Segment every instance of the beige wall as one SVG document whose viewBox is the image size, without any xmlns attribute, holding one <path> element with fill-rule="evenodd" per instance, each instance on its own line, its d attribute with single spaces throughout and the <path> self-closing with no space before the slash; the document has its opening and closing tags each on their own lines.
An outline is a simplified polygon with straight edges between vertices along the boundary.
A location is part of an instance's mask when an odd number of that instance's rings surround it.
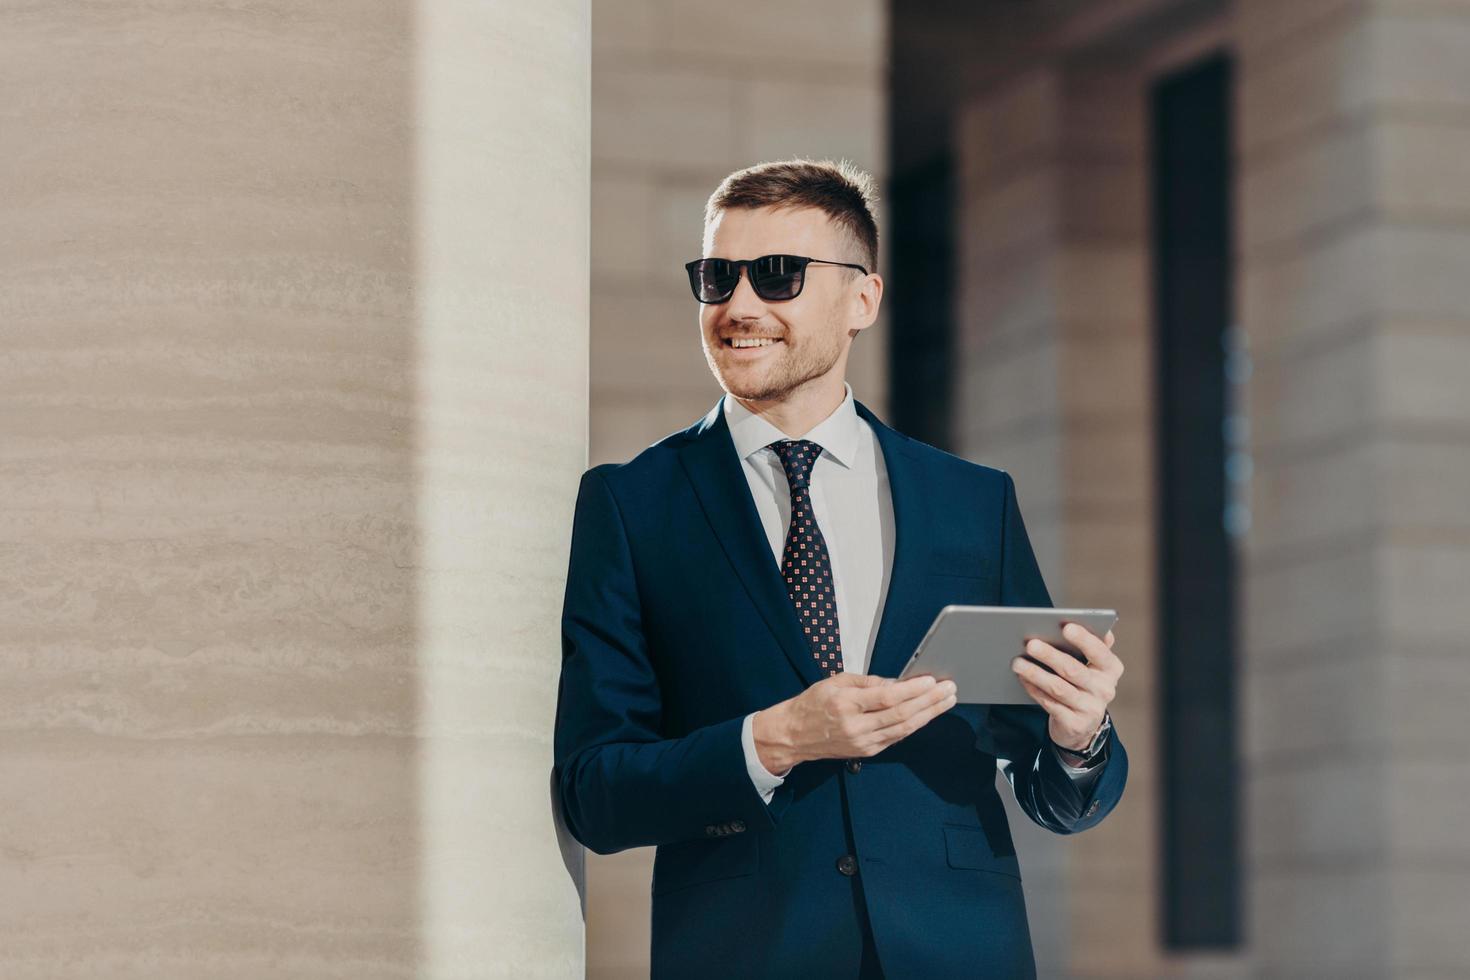
<svg viewBox="0 0 1470 980">
<path fill-rule="evenodd" d="M 736 8 L 709 0 L 624 0 L 593 5 L 591 460 L 625 461 L 659 438 L 696 421 L 722 395 L 699 346 L 698 305 L 690 293 L 682 263 L 700 256 L 704 202 L 727 173 L 758 162 L 796 156 L 846 158 L 883 181 L 886 167 L 886 4 L 880 0 L 827 0 L 789 4 L 760 0 Z M 608 856 L 588 855 L 588 974 L 599 978 L 648 976 L 650 848 Z M 856 340 L 847 372 L 856 397 L 885 416 L 887 317 L 885 313 Z M 880 271 L 887 272 L 886 241 L 880 241 Z M 887 232 L 886 207 L 878 216 L 881 237 Z"/>
<path fill-rule="evenodd" d="M 585 0 L 480 5 L 150 3 L 9 5 L 0 11 L 0 728 L 0 976 L 19 977 L 576 976 L 583 971 L 576 851 L 564 861 L 550 811 L 550 737 L 559 655 L 557 620 L 576 478 L 586 464 L 589 16 Z"/>
<path fill-rule="evenodd" d="M 1257 370 L 1252 378 L 1254 521 L 1248 551 L 1245 672 L 1252 932 L 1258 961 L 1266 975 L 1450 976 L 1470 971 L 1470 931 L 1465 928 L 1470 879 L 1470 765 L 1457 743 L 1470 693 L 1464 584 L 1470 577 L 1470 398 L 1463 380 L 1470 354 L 1470 9 L 1461 4 L 1321 2 L 1284 7 L 1266 0 L 1240 2 L 1240 303 Z"/>
</svg>

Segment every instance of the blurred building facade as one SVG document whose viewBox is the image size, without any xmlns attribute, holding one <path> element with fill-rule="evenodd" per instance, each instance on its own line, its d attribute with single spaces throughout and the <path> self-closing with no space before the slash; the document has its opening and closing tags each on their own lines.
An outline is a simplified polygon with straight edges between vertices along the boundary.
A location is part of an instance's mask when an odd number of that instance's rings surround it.
<svg viewBox="0 0 1470 980">
<path fill-rule="evenodd" d="M 1470 973 L 1463 897 L 1470 893 L 1470 796 L 1457 723 L 1470 696 L 1463 581 L 1470 580 L 1470 387 L 1459 383 L 1470 349 L 1470 6 L 1436 0 L 956 2 L 722 6 L 630 0 L 593 9 L 591 463 L 625 459 L 708 410 L 720 393 L 700 354 L 697 314 L 679 266 L 698 253 L 703 202 L 725 173 L 761 160 L 800 155 L 850 159 L 883 181 L 885 315 L 853 353 L 854 393 L 908 434 L 1012 473 L 1055 602 L 1119 608 L 1118 647 L 1129 666 L 1113 709 L 1133 762 L 1124 803 L 1093 832 L 1062 839 L 1031 825 L 1009 800 L 1040 969 L 1048 976 L 1446 976 Z M 587 961 L 592 976 L 646 976 L 649 851 L 588 858 Z"/>
</svg>

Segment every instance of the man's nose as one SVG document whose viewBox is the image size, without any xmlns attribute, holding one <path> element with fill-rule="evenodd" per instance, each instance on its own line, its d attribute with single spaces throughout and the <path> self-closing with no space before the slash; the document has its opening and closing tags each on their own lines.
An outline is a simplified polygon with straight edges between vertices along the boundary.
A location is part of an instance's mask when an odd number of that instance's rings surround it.
<svg viewBox="0 0 1470 980">
<path fill-rule="evenodd" d="M 726 316 L 733 320 L 757 318 L 765 312 L 766 304 L 756 293 L 750 282 L 750 269 L 743 266 L 740 270 L 740 277 L 733 293 L 727 302 Z"/>
</svg>

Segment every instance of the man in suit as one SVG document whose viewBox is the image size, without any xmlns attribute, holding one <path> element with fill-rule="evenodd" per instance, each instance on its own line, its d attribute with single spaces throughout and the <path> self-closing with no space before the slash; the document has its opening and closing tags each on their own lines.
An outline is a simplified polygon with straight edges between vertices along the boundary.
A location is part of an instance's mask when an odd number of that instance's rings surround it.
<svg viewBox="0 0 1470 980">
<path fill-rule="evenodd" d="M 688 264 L 705 356 L 725 394 L 700 421 L 655 443 L 626 463 L 597 465 L 583 473 L 577 497 L 562 623 L 563 659 L 555 728 L 554 775 L 569 832 L 597 854 L 656 845 L 652 887 L 652 972 L 655 977 L 1027 977 L 1036 973 L 1019 866 L 995 776 L 999 767 L 1028 818 L 1060 835 L 1098 824 L 1120 800 L 1128 759 L 1107 711 L 1123 668 L 1112 641 L 1073 624 L 1067 634 L 1087 663 L 1036 639 L 1011 664 L 1036 705 L 957 704 L 952 682 L 895 678 L 945 603 L 1053 606 L 1029 543 L 1010 474 L 954 456 L 892 430 L 854 396 L 844 374 L 852 340 L 877 317 L 881 295 L 872 179 L 843 162 L 797 160 L 761 164 L 728 176 L 706 205 L 704 257 Z"/>
</svg>

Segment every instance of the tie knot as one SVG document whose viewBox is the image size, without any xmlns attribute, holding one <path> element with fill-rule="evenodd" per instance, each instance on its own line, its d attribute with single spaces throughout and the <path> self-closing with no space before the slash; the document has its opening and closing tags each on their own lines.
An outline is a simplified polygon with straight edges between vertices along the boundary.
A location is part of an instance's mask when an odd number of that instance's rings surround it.
<svg viewBox="0 0 1470 980">
<path fill-rule="evenodd" d="M 783 440 L 771 443 L 768 447 L 775 452 L 783 465 L 789 486 L 793 489 L 804 488 L 808 485 L 811 469 L 821 452 L 821 446 L 811 440 Z"/>
</svg>

